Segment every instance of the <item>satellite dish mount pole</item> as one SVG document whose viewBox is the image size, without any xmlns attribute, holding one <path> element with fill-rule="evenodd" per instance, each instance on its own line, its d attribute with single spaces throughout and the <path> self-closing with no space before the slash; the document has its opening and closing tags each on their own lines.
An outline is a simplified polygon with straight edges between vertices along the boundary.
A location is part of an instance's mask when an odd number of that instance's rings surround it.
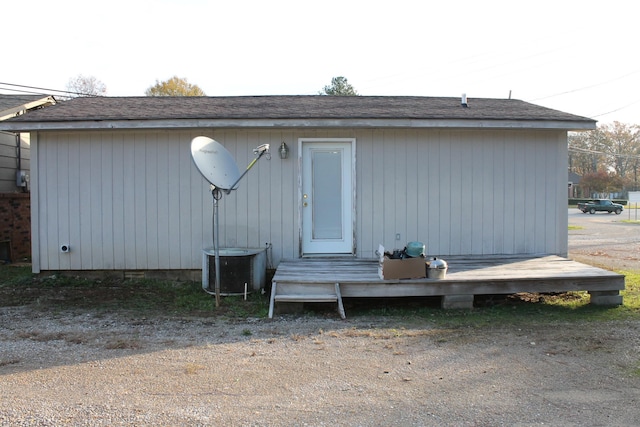
<svg viewBox="0 0 640 427">
<path fill-rule="evenodd" d="M 217 308 L 220 304 L 220 267 L 219 244 L 219 225 L 218 206 L 218 202 L 222 197 L 222 193 L 220 189 L 211 184 L 210 187 L 212 193 L 213 203 L 214 229 L 214 254 L 215 276 L 215 302 Z"/>
<path fill-rule="evenodd" d="M 211 188 L 213 198 L 214 232 L 214 254 L 215 276 L 215 293 L 216 307 L 219 307 L 220 301 L 220 268 L 219 245 L 219 230 L 218 207 L 218 201 L 222 198 L 222 194 L 221 190 L 211 183 L 210 189 Z M 225 190 L 225 194 L 230 194 L 232 190 L 235 190 L 237 185 L 242 179 L 263 155 L 267 154 L 267 159 L 270 159 L 269 144 L 263 144 L 253 150 L 256 156 L 241 175 L 237 179 L 229 189 Z"/>
<path fill-rule="evenodd" d="M 220 143 L 206 136 L 199 136 L 192 139 L 191 144 L 191 153 L 193 161 L 200 172 L 209 182 L 213 200 L 213 233 L 215 262 L 215 291 L 216 307 L 220 306 L 220 273 L 218 204 L 224 193 L 229 194 L 234 190 L 240 181 L 264 154 L 270 160 L 269 144 L 262 144 L 252 151 L 256 156 L 243 173 L 241 174 L 232 156 Z M 203 279 L 203 288 L 207 293 L 211 293 L 208 282 L 206 287 Z"/>
</svg>

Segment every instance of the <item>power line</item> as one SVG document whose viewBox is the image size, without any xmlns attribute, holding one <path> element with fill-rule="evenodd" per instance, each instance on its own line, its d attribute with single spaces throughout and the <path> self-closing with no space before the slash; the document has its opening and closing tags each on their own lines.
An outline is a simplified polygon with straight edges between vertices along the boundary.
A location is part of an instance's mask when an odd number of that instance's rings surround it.
<svg viewBox="0 0 640 427">
<path fill-rule="evenodd" d="M 606 156 L 619 157 L 623 158 L 636 159 L 640 159 L 640 155 L 624 154 L 607 153 L 600 151 L 593 150 L 569 146 L 568 149 L 569 151 L 582 152 L 582 153 L 595 154 Z"/>
<path fill-rule="evenodd" d="M 567 91 L 562 92 L 530 100 L 530 102 L 533 102 L 554 97 L 589 89 L 596 87 L 616 81 L 637 73 L 640 72 L 640 69 L 639 69 L 618 77 L 609 80 L 578 88 Z"/>
<path fill-rule="evenodd" d="M 577 92 L 608 84 L 615 81 L 620 80 L 632 75 L 639 73 L 640 69 L 638 69 L 623 75 L 604 81 L 590 85 L 566 91 L 550 95 L 529 100 L 529 102 L 534 102 L 545 99 Z M 590 118 L 595 118 L 607 115 L 612 113 L 617 112 L 632 106 L 636 104 L 640 103 L 640 99 L 639 99 L 632 102 L 617 108 L 601 113 L 593 115 L 589 115 Z"/>
<path fill-rule="evenodd" d="M 36 90 L 47 91 L 42 94 L 54 92 L 58 92 L 64 94 L 83 96 L 96 96 L 93 94 L 63 90 L 51 89 L 33 86 L 14 84 L 10 83 L 0 82 L 0 86 L 1 85 L 16 87 Z M 35 92 L 24 90 L 15 89 L 7 88 L 2 88 L 0 89 L 19 92 L 38 94 L 40 94 L 43 92 Z"/>
<path fill-rule="evenodd" d="M 607 112 L 595 115 L 589 116 L 592 118 L 603 116 L 605 115 L 619 111 L 634 105 L 640 102 L 640 99 L 638 99 L 638 100 L 613 110 L 611 110 Z"/>
<path fill-rule="evenodd" d="M 1 90 L 8 91 L 23 93 L 29 94 L 42 95 L 47 95 L 40 92 L 30 91 L 21 89 L 3 88 L 0 87 Z"/>
</svg>

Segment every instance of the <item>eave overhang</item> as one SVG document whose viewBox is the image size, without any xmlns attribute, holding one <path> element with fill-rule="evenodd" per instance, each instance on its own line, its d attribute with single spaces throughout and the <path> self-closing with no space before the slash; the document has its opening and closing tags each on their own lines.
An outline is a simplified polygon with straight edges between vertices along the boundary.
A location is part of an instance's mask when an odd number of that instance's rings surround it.
<svg viewBox="0 0 640 427">
<path fill-rule="evenodd" d="M 264 129 L 325 128 L 375 128 L 442 129 L 519 129 L 583 131 L 596 129 L 596 121 L 521 120 L 511 120 L 427 119 L 359 119 L 355 118 L 343 119 L 297 119 L 197 119 L 123 120 L 24 122 L 0 122 L 0 130 L 17 132 L 48 131 L 103 130 L 140 130 L 151 129 L 156 130 L 218 128 L 233 128 L 242 129 L 260 128 Z"/>
</svg>

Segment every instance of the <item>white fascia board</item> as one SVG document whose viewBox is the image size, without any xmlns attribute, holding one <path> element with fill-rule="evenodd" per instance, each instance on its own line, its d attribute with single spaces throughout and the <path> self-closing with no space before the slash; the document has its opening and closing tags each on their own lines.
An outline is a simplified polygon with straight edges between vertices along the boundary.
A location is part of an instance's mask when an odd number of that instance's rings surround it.
<svg viewBox="0 0 640 427">
<path fill-rule="evenodd" d="M 4 110 L 0 111 L 0 121 L 15 117 L 22 114 L 31 109 L 41 106 L 45 106 L 54 105 L 55 101 L 53 97 L 47 95 L 47 97 L 33 101 L 17 106 Z"/>
<path fill-rule="evenodd" d="M 175 120 L 115 120 L 81 121 L 37 122 L 0 122 L 0 130 L 15 131 L 91 130 L 120 129 L 182 129 L 205 128 L 429 128 L 504 129 L 540 129 L 576 131 L 596 129 L 595 123 L 574 121 L 499 120 L 462 120 L 440 119 L 179 119 Z"/>
</svg>

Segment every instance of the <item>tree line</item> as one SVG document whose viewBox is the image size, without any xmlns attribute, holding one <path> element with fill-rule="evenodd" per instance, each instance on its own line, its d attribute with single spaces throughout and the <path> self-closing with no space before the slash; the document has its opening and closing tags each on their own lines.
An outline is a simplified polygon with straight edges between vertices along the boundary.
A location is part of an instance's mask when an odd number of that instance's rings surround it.
<svg viewBox="0 0 640 427">
<path fill-rule="evenodd" d="M 174 76 L 167 80 L 161 81 L 156 79 L 156 83 L 145 90 L 145 96 L 206 96 L 205 92 L 197 85 L 189 83 L 186 78 L 181 78 Z M 72 97 L 77 96 L 105 96 L 108 92 L 105 84 L 92 76 L 88 76 L 78 75 L 67 82 L 67 91 Z M 330 85 L 326 85 L 317 93 L 321 95 L 342 96 L 357 96 L 358 94 L 354 87 L 350 84 L 346 78 L 342 76 L 332 78 Z"/>
<path fill-rule="evenodd" d="M 639 177 L 640 167 L 640 126 L 617 122 L 599 125 L 596 130 L 570 134 L 568 139 L 569 143 L 569 171 L 581 176 L 580 182 L 575 197 L 592 197 L 596 194 L 620 193 L 620 197 L 626 197 L 628 191 L 640 191 Z"/>
</svg>

